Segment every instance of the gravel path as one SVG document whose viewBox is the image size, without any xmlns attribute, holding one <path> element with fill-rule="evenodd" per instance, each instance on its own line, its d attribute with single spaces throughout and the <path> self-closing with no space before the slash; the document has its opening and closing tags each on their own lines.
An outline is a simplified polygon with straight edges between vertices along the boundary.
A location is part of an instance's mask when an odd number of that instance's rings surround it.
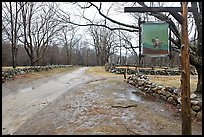
<svg viewBox="0 0 204 137">
<path fill-rule="evenodd" d="M 77 85 L 87 81 L 91 78 L 87 76 L 86 77 L 84 72 L 88 68 L 82 68 L 78 70 L 71 73 L 66 74 L 60 77 L 54 78 L 53 76 L 51 80 L 45 79 L 48 81 L 43 81 L 44 83 L 43 82 L 42 84 L 42 80 L 37 80 L 39 84 L 38 83 L 38 87 L 35 87 L 35 85 L 30 85 L 29 83 L 23 82 L 20 80 L 22 83 L 12 81 L 12 85 L 10 84 L 4 86 L 4 84 L 2 87 L 3 91 L 1 92 L 6 92 L 6 89 L 12 93 L 8 95 L 4 95 L 2 99 L 2 134 L 11 134 L 16 131 L 19 127 L 21 125 L 30 117 L 40 110 L 45 107 L 49 104 L 54 100 L 64 93 L 69 91 L 72 87 L 77 86 Z M 18 87 L 24 87 L 23 89 L 19 89 Z M 13 85 L 15 89 L 12 87 Z M 19 85 L 15 84 L 18 83 Z"/>
<path fill-rule="evenodd" d="M 146 135 L 152 134 L 157 135 L 163 135 L 167 134 L 174 135 L 181 134 L 181 118 L 180 114 L 176 112 L 176 108 L 163 102 L 156 100 L 151 97 L 146 97 L 140 94 L 133 94 L 132 92 L 137 92 L 136 88 L 124 82 L 121 75 L 121 77 L 108 76 L 88 75 L 84 72 L 89 68 L 85 67 L 62 76 L 54 77 L 46 81 L 38 80 L 42 83 L 39 86 L 34 88 L 31 86 L 20 89 L 18 93 L 5 95 L 2 99 L 2 134 L 23 134 L 27 135 L 29 134 L 48 135 L 52 134 L 61 135 L 80 135 L 85 134 L 85 135 L 108 134 L 129 135 L 133 134 Z M 193 121 L 192 126 L 192 133 L 200 135 L 202 134 L 202 123 Z M 3 85 L 3 90 L 8 89 L 13 86 Z"/>
</svg>

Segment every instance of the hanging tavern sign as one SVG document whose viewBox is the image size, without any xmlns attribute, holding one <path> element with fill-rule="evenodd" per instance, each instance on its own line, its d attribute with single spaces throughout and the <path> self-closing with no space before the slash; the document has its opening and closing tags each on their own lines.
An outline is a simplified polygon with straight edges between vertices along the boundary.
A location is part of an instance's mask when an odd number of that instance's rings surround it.
<svg viewBox="0 0 204 137">
<path fill-rule="evenodd" d="M 146 22 L 141 24 L 141 41 L 142 51 L 142 55 L 148 55 L 146 56 L 156 57 L 167 56 L 169 53 L 169 35 L 168 37 L 169 31 L 168 33 L 169 24 L 165 22 Z"/>
</svg>

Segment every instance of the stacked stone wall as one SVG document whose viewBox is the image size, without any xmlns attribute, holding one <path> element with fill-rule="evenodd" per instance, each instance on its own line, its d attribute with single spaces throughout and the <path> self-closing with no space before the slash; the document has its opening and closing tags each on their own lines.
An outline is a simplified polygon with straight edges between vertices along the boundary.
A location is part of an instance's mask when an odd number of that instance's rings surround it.
<svg viewBox="0 0 204 137">
<path fill-rule="evenodd" d="M 52 65 L 48 66 L 34 66 L 22 68 L 18 68 L 12 69 L 14 68 L 6 70 L 3 71 L 2 69 L 2 81 L 6 79 L 8 79 L 12 78 L 16 75 L 20 74 L 24 74 L 30 72 L 35 72 L 46 71 L 57 68 L 61 68 L 72 67 L 72 65 Z"/>
</svg>

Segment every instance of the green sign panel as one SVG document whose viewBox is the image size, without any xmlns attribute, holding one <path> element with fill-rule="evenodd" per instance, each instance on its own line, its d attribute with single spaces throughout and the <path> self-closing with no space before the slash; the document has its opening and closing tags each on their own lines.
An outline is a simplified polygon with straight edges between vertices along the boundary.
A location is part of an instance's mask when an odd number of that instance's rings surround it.
<svg viewBox="0 0 204 137">
<path fill-rule="evenodd" d="M 141 35 L 142 53 L 142 55 L 146 55 L 154 57 L 164 56 L 168 55 L 169 48 L 168 47 L 168 38 L 169 40 L 168 31 L 168 27 L 169 27 L 168 23 L 158 22 L 160 23 L 151 22 L 147 22 L 149 23 L 145 23 L 141 24 L 142 28 Z"/>
</svg>

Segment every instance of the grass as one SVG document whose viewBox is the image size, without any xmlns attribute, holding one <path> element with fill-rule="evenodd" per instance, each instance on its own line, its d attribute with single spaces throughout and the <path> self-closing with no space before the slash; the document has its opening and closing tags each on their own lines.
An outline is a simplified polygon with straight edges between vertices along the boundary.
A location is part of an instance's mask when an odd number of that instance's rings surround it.
<svg viewBox="0 0 204 137">
<path fill-rule="evenodd" d="M 55 68 L 48 71 L 32 72 L 27 73 L 18 75 L 15 76 L 15 80 L 17 78 L 27 78 L 38 79 L 40 78 L 52 76 L 60 73 L 71 72 L 79 68 L 78 65 L 77 67 L 73 67 L 61 68 Z M 12 67 L 7 67 L 2 67 L 2 69 L 4 68 L 4 70 L 7 69 L 12 69 Z M 26 68 L 24 67 L 18 67 L 21 68 Z"/>
<path fill-rule="evenodd" d="M 48 71 L 35 72 L 27 73 L 28 75 L 33 76 L 36 78 L 47 77 L 52 76 L 56 74 L 67 72 L 71 72 L 80 67 L 69 67 L 67 68 L 55 68 Z"/>
<path fill-rule="evenodd" d="M 2 69 L 3 71 L 11 69 L 13 69 L 13 67 L 2 67 Z M 18 66 L 15 68 L 30 68 L 32 66 Z"/>
<path fill-rule="evenodd" d="M 106 71 L 105 70 L 105 66 L 96 66 L 92 67 L 85 72 L 88 74 L 94 75 L 107 76 L 121 76 L 113 73 L 110 73 Z"/>
<path fill-rule="evenodd" d="M 151 70 L 153 69 L 149 67 L 150 68 L 144 67 L 146 68 L 140 67 L 138 67 L 137 65 L 137 69 L 140 69 Z M 154 67 L 153 68 L 155 70 L 166 70 L 164 68 Z M 136 68 L 136 67 L 130 66 L 128 68 L 133 70 L 135 70 Z M 126 66 L 118 66 L 115 68 L 127 68 Z M 176 68 L 168 68 L 171 69 L 178 69 Z"/>
<path fill-rule="evenodd" d="M 180 75 L 172 76 L 155 75 L 146 75 L 149 77 L 150 81 L 154 83 L 163 85 L 164 86 L 174 87 L 179 88 L 181 83 L 180 80 L 181 76 Z M 89 69 L 87 71 L 88 74 L 97 75 L 110 76 L 119 77 L 123 78 L 123 74 L 119 75 L 121 74 L 108 73 L 110 72 L 105 71 L 105 67 L 103 66 L 95 66 L 97 67 L 92 67 Z M 197 77 L 199 76 L 195 75 L 190 75 L 190 90 L 192 94 L 195 90 L 197 86 L 197 80 L 198 82 Z"/>
<path fill-rule="evenodd" d="M 174 76 L 170 76 L 154 75 L 147 75 L 149 78 L 151 82 L 163 85 L 163 86 L 167 86 L 179 88 L 181 83 L 180 80 L 181 76 L 180 75 Z M 197 85 L 197 75 L 190 75 L 190 90 L 192 94 L 196 89 Z"/>
</svg>

